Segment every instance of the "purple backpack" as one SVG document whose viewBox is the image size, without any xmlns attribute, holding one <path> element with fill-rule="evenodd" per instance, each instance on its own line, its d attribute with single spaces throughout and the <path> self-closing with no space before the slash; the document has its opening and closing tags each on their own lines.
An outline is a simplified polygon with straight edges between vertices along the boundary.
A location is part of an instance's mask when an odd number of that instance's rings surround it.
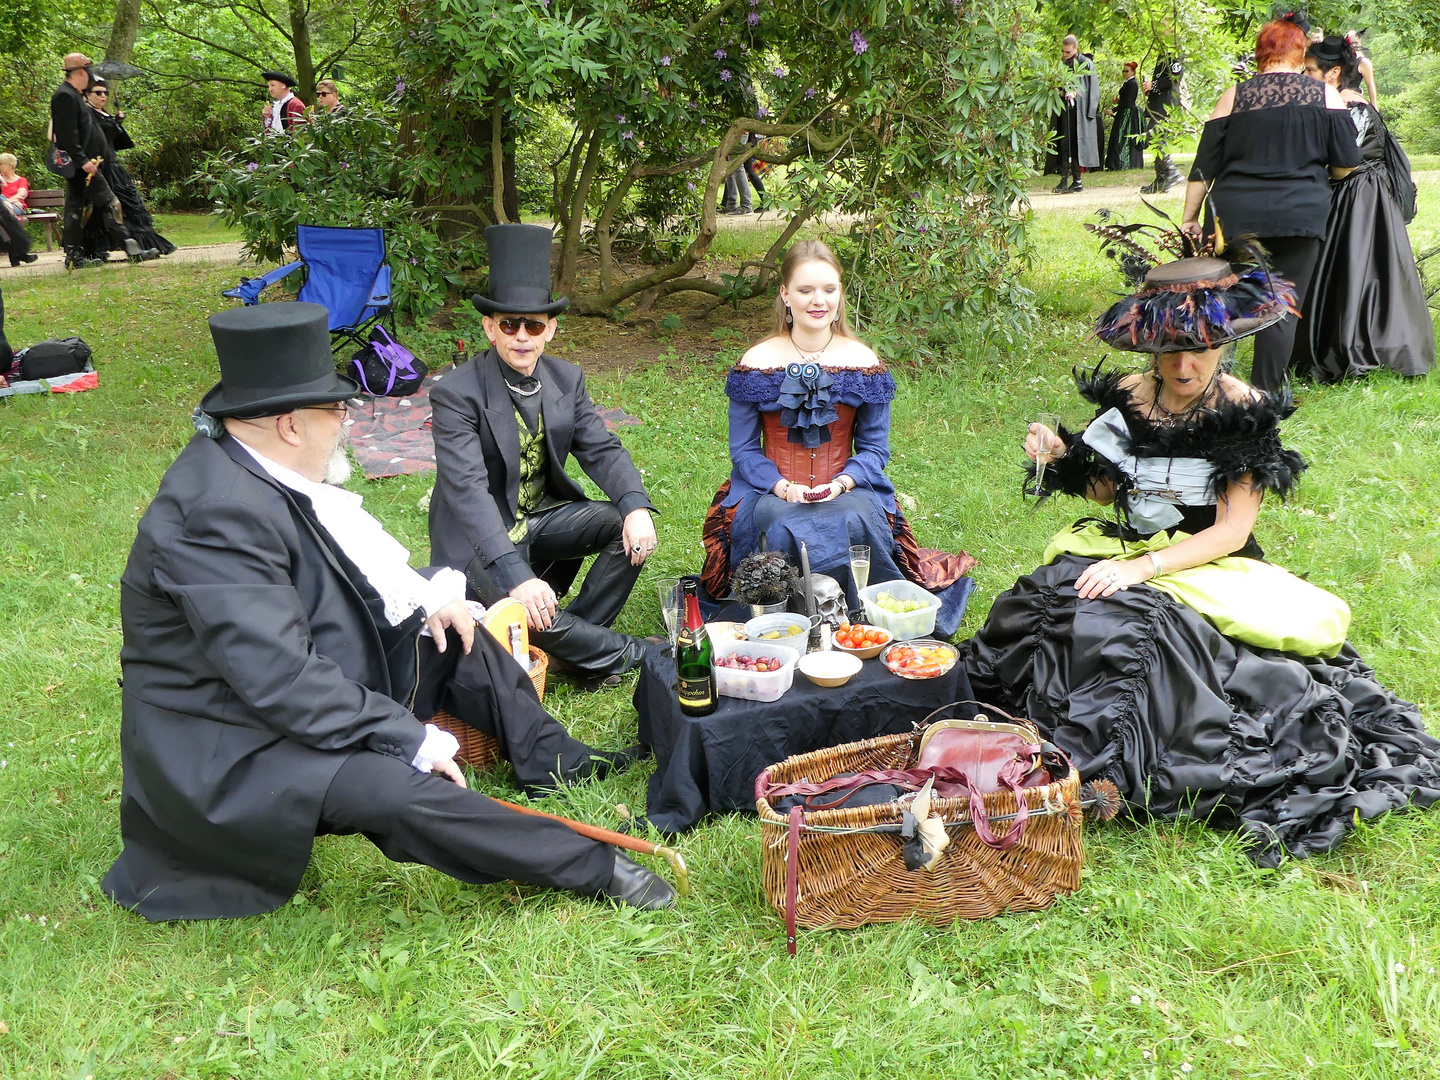
<svg viewBox="0 0 1440 1080">
<path fill-rule="evenodd" d="M 417 390 L 429 371 L 428 367 L 388 333 L 383 326 L 377 324 L 372 330 L 367 345 L 355 353 L 348 366 L 348 374 L 358 382 L 366 393 L 374 397 L 385 396 L 405 396 Z"/>
</svg>

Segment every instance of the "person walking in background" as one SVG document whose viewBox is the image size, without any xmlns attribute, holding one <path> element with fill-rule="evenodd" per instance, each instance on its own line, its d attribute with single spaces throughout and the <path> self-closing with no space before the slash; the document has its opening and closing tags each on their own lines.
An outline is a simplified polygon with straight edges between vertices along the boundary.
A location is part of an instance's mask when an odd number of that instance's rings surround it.
<svg viewBox="0 0 1440 1080">
<path fill-rule="evenodd" d="M 749 216 L 753 211 L 752 195 L 748 179 L 748 163 L 737 168 L 726 178 L 720 213 L 726 215 Z"/>
<path fill-rule="evenodd" d="M 1362 52 L 1362 36 L 1365 31 L 1350 31 L 1343 38 L 1353 50 L 1357 58 L 1356 75 L 1366 88 L 1366 95 L 1371 106 L 1378 108 L 1378 92 L 1375 79 L 1373 61 Z"/>
<path fill-rule="evenodd" d="M 316 115 L 337 113 L 342 110 L 335 81 L 327 79 L 317 81 L 315 93 L 316 102 L 309 112 L 312 117 Z"/>
<path fill-rule="evenodd" d="M 1423 376 L 1435 366 L 1434 329 L 1406 228 L 1415 211 L 1415 191 L 1407 158 L 1373 105 L 1360 92 L 1359 58 L 1349 40 L 1334 35 L 1308 47 L 1305 72 L 1340 93 L 1355 129 L 1361 164 L 1352 174 L 1332 185 L 1328 225 L 1295 354 L 1295 366 L 1323 382 L 1333 382 L 1387 367 L 1404 376 Z"/>
<path fill-rule="evenodd" d="M 1154 155 L 1155 180 L 1141 189 L 1142 193 L 1159 194 L 1184 181 L 1184 177 L 1176 167 L 1169 153 L 1165 135 L 1157 130 L 1166 118 L 1170 109 L 1178 105 L 1180 86 L 1183 76 L 1183 64 L 1173 56 L 1162 56 L 1157 62 L 1150 78 L 1143 87 L 1147 97 L 1146 116 L 1150 133 L 1150 145 Z"/>
<path fill-rule="evenodd" d="M 1223 92 L 1204 128 L 1187 187 L 1182 228 L 1197 241 L 1207 232 L 1219 241 L 1248 234 L 1255 236 L 1268 252 L 1275 272 L 1293 283 L 1302 309 L 1256 335 L 1251 384 L 1271 394 L 1283 388 L 1292 361 L 1298 324 L 1310 286 L 1330 210 L 1330 178 L 1341 179 L 1360 164 L 1353 123 L 1339 92 L 1305 76 L 1306 33 L 1291 18 L 1266 23 L 1257 36 L 1256 61 L 1259 74 Z M 1207 218 L 1203 231 L 1199 216 L 1209 190 Z"/>
<path fill-rule="evenodd" d="M 767 168 L 767 164 L 752 157 L 745 160 L 744 167 L 745 173 L 751 186 L 757 194 L 756 205 L 758 212 L 764 212 L 766 189 L 760 174 Z M 749 141 L 757 146 L 763 143 L 763 137 L 757 134 L 750 134 Z"/>
<path fill-rule="evenodd" d="M 1106 168 L 1110 170 L 1123 170 L 1143 168 L 1143 120 L 1138 104 L 1139 87 L 1137 78 L 1138 64 L 1134 61 L 1127 61 L 1123 68 L 1123 81 L 1117 93 L 1117 100 L 1107 152 Z"/>
<path fill-rule="evenodd" d="M 1062 42 L 1062 62 L 1075 76 L 1073 84 L 1064 91 L 1061 110 L 1055 116 L 1054 126 L 1057 139 L 1058 168 L 1060 180 L 1053 192 L 1057 194 L 1083 190 L 1083 173 L 1085 168 L 1096 168 L 1100 166 L 1099 143 L 1097 132 L 1098 102 L 1098 80 L 1093 62 L 1079 51 L 1078 38 L 1069 34 Z"/>
<path fill-rule="evenodd" d="M 121 206 L 122 218 L 131 236 L 141 248 L 139 259 L 146 260 L 173 253 L 176 246 L 159 234 L 139 190 L 125 167 L 118 161 L 117 150 L 133 149 L 134 143 L 124 126 L 124 113 L 111 114 L 106 111 L 109 91 L 105 80 L 95 76 L 85 94 L 85 98 L 104 137 L 106 146 L 100 166 L 100 174 L 105 179 Z M 105 231 L 92 219 L 84 231 L 84 247 L 88 256 L 101 259 L 108 259 L 109 248 Z"/>
<path fill-rule="evenodd" d="M 305 103 L 292 92 L 297 80 L 283 72 L 273 70 L 262 72 L 262 76 L 266 81 L 272 102 L 266 104 L 262 112 L 263 124 L 266 133 L 283 134 L 296 124 L 307 122 Z"/>
<path fill-rule="evenodd" d="M 83 97 L 91 82 L 91 59 L 81 53 L 70 53 L 63 60 L 65 79 L 51 98 L 51 124 L 55 146 L 69 157 L 73 172 L 67 179 L 63 216 L 62 239 L 68 269 L 97 266 L 102 261 L 86 257 L 83 247 L 83 229 L 90 214 L 99 217 L 113 249 L 123 248 L 132 259 L 138 259 L 143 251 L 123 224 L 120 204 L 99 168 L 106 151 L 105 137 Z"/>
</svg>

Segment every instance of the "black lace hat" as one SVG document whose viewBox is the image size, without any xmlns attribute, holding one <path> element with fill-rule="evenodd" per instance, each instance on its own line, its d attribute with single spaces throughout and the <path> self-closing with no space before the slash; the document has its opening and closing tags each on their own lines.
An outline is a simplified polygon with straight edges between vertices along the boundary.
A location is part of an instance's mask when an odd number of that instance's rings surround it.
<svg viewBox="0 0 1440 1080">
<path fill-rule="evenodd" d="M 299 302 L 276 302 L 225 310 L 208 319 L 219 363 L 222 379 L 203 397 L 200 408 L 210 416 L 248 418 L 277 415 L 300 408 L 346 400 L 362 393 L 358 384 L 335 371 L 328 326 L 328 310 L 322 305 Z"/>
<path fill-rule="evenodd" d="M 485 233 L 489 267 L 488 295 L 472 295 L 472 305 L 483 314 L 556 315 L 568 306 L 568 298 L 552 299 L 550 259 L 553 236 L 550 229 L 539 225 L 501 224 L 487 227 Z"/>
</svg>

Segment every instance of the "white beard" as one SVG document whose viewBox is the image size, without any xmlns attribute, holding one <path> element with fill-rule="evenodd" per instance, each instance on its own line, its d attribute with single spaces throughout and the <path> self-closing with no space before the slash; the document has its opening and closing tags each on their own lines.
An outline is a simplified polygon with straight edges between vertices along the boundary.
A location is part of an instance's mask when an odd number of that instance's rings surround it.
<svg viewBox="0 0 1440 1080">
<path fill-rule="evenodd" d="M 328 485 L 341 487 L 350 479 L 352 472 L 352 465 L 347 453 L 342 434 L 337 440 L 325 465 L 322 478 L 322 482 Z"/>
</svg>

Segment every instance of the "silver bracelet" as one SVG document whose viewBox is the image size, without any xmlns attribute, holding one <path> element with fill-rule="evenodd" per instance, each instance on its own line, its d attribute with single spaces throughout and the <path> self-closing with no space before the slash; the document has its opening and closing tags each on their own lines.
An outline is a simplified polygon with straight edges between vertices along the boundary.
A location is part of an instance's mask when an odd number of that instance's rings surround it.
<svg viewBox="0 0 1440 1080">
<path fill-rule="evenodd" d="M 1163 575 L 1163 566 L 1157 554 L 1154 551 L 1147 553 L 1152 563 L 1153 571 L 1152 577 L 1157 577 Z"/>
</svg>

